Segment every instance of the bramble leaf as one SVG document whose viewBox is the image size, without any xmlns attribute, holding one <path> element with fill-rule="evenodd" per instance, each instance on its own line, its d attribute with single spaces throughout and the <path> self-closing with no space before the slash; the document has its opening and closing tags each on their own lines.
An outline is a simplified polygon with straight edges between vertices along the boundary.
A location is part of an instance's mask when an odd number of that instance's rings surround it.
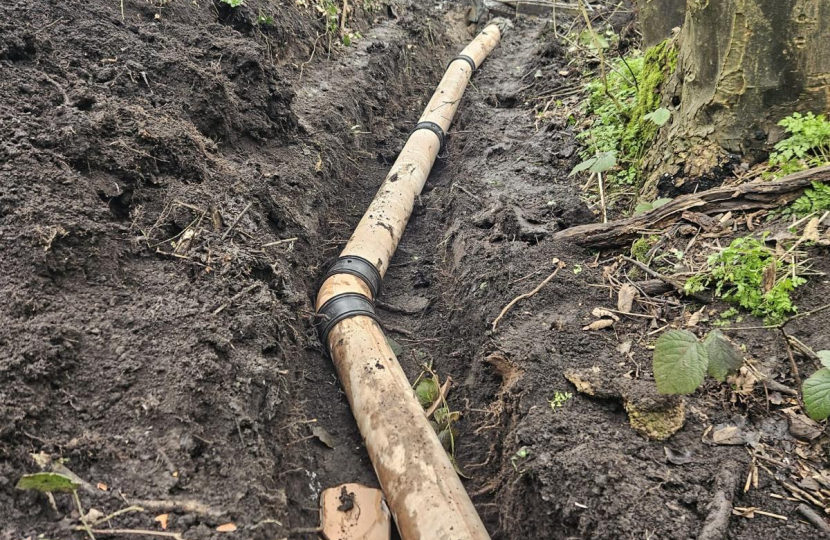
<svg viewBox="0 0 830 540">
<path fill-rule="evenodd" d="M 653 371 L 658 392 L 662 394 L 691 394 L 702 384 L 706 374 L 708 363 L 707 351 L 694 334 L 686 330 L 670 330 L 659 337 L 655 346 L 653 360 Z"/>
<path fill-rule="evenodd" d="M 806 380 L 804 382 L 802 387 L 804 404 L 807 413 L 810 418 L 817 421 L 825 420 L 830 414 L 830 369 L 825 368 L 819 370 Z"/>
<path fill-rule="evenodd" d="M 827 368 L 830 368 L 830 350 L 823 350 L 821 351 L 817 351 L 817 355 L 822 365 Z"/>
<path fill-rule="evenodd" d="M 709 333 L 703 343 L 707 353 L 708 359 L 708 372 L 710 376 L 722 382 L 726 380 L 727 375 L 736 371 L 740 368 L 743 362 L 743 358 L 739 350 L 729 341 L 725 337 L 721 331 L 716 329 Z"/>
</svg>

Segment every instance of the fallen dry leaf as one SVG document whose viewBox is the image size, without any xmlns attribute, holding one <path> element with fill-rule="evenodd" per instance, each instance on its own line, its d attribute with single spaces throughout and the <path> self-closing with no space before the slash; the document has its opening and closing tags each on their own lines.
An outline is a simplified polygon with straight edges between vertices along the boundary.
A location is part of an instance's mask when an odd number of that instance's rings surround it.
<svg viewBox="0 0 830 540">
<path fill-rule="evenodd" d="M 686 324 L 687 327 L 695 327 L 699 323 L 703 313 L 705 307 L 692 314 Z"/>
<path fill-rule="evenodd" d="M 166 530 L 168 525 L 169 514 L 162 514 L 155 517 L 154 521 L 158 522 L 163 530 Z"/>
<path fill-rule="evenodd" d="M 805 227 L 802 237 L 802 241 L 808 241 L 817 242 L 820 240 L 819 227 L 820 218 L 816 217 L 810 220 Z"/>
<path fill-rule="evenodd" d="M 610 319 L 602 319 L 593 322 L 590 324 L 582 328 L 583 330 L 590 331 L 598 330 L 610 327 L 614 324 L 614 320 Z"/>
<path fill-rule="evenodd" d="M 602 318 L 606 317 L 612 319 L 615 321 L 619 321 L 619 317 L 614 313 L 608 310 L 603 308 L 597 307 L 592 312 L 593 317 Z"/>
<path fill-rule="evenodd" d="M 102 491 L 107 491 L 108 489 L 108 488 L 107 484 L 103 483 L 97 483 L 97 488 Z"/>
<path fill-rule="evenodd" d="M 237 530 L 237 526 L 234 523 L 230 522 L 218 526 L 216 529 L 217 532 L 233 532 Z"/>
<path fill-rule="evenodd" d="M 622 286 L 618 294 L 618 300 L 617 307 L 619 311 L 626 313 L 631 313 L 634 301 L 638 295 L 637 289 L 632 285 L 627 283 Z"/>
</svg>

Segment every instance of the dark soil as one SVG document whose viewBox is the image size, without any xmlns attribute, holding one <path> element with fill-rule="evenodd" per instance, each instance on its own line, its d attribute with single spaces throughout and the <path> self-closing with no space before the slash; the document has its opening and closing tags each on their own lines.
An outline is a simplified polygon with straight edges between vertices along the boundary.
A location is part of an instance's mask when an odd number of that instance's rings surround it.
<svg viewBox="0 0 830 540">
<path fill-rule="evenodd" d="M 7 4 L 0 25 L 0 248 L 2 255 L 0 326 L 0 540 L 31 537 L 82 538 L 72 497 L 56 493 L 54 509 L 44 495 L 14 489 L 21 474 L 39 470 L 31 455 L 44 452 L 90 484 L 79 492 L 83 506 L 109 513 L 141 500 L 167 501 L 144 513 L 122 514 L 112 527 L 160 530 L 155 515 L 170 513 L 168 528 L 190 539 L 218 537 L 215 526 L 233 521 L 239 538 L 284 538 L 295 528 L 317 526 L 319 492 L 342 482 L 377 484 L 344 395 L 312 329 L 314 289 L 322 267 L 338 254 L 408 135 L 447 63 L 471 37 L 461 8 L 425 2 L 359 3 L 348 24 L 363 35 L 350 46 L 329 51 L 324 22 L 315 10 L 284 3 L 249 0 L 235 11 L 218 2 L 124 1 L 125 21 L 118 2 L 29 0 Z M 738 477 L 734 504 L 789 516 L 789 520 L 732 517 L 728 539 L 790 539 L 816 533 L 796 515 L 796 503 L 768 496 L 782 489 L 762 472 L 758 489 L 742 492 L 751 457 L 743 446 L 708 446 L 700 440 L 706 427 L 745 418 L 765 443 L 796 446 L 783 414 L 767 411 L 760 386 L 749 401 L 732 403 L 727 387 L 711 383 L 686 400 L 686 426 L 666 442 L 649 442 L 631 429 L 621 403 L 579 395 L 563 374 L 566 369 L 599 367 L 607 373 L 651 381 L 648 320 L 626 318 L 607 331 L 584 332 L 594 306 L 613 307 L 597 255 L 548 238 L 556 230 L 598 219 L 569 172 L 576 161 L 574 134 L 564 113 L 537 125 L 533 110 L 537 95 L 573 84 L 558 74 L 568 63 L 564 47 L 550 47 L 549 27 L 537 20 L 519 21 L 474 78 L 450 133 L 447 157 L 438 161 L 386 278 L 381 316 L 390 337 L 401 346 L 400 362 L 413 381 L 428 360 L 439 374 L 455 379 L 449 405 L 463 413 L 456 445 L 467 487 L 493 538 L 695 539 L 724 476 Z M 777 334 L 759 331 L 735 337 L 781 381 L 791 385 L 786 349 Z M 490 323 L 513 297 L 530 290 L 553 270 L 555 257 L 568 265 L 539 295 L 517 305 L 492 333 Z M 817 319 L 795 321 L 788 330 L 817 350 L 830 347 L 830 337 Z M 830 296 L 830 283 L 817 278 L 799 291 L 797 301 L 805 312 Z M 557 391 L 575 394 L 557 411 L 548 404 Z M 681 466 L 669 461 L 666 450 L 691 453 Z M 198 501 L 208 509 L 174 507 L 168 501 Z M 633 341 L 630 358 L 616 350 L 628 338 Z M 256 24 L 262 13 L 273 17 L 274 24 Z"/>
</svg>

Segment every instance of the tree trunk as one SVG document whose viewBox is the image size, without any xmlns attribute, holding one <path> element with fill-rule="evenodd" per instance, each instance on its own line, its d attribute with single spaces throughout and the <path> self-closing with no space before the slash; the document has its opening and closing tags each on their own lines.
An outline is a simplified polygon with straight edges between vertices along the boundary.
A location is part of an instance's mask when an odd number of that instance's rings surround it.
<svg viewBox="0 0 830 540">
<path fill-rule="evenodd" d="M 663 106 L 672 111 L 672 122 L 662 128 L 659 138 L 643 163 L 647 179 L 642 196 L 654 197 L 658 180 L 672 177 L 677 185 L 685 177 L 711 176 L 713 169 L 724 164 L 728 154 L 744 155 L 747 162 L 764 159 L 773 144 L 782 138 L 783 132 L 776 122 L 796 111 L 822 113 L 830 108 L 830 0 L 688 0 L 685 22 L 678 41 L 679 51 L 678 68 L 663 88 Z"/>
<path fill-rule="evenodd" d="M 638 0 L 638 14 L 644 47 L 651 47 L 672 36 L 673 29 L 681 27 L 685 19 L 686 7 L 686 0 Z"/>
</svg>

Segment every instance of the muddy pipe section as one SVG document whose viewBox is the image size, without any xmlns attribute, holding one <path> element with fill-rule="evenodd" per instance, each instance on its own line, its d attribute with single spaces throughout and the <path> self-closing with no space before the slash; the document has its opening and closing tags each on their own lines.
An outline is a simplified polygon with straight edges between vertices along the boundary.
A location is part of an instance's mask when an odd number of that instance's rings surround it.
<svg viewBox="0 0 830 540">
<path fill-rule="evenodd" d="M 403 540 L 481 540 L 489 537 L 446 453 L 429 423 L 375 316 L 374 300 L 380 292 L 381 282 L 411 214 L 415 199 L 420 193 L 437 156 L 443 147 L 446 134 L 471 75 L 497 45 L 504 27 L 497 23 L 488 26 L 450 63 L 444 76 L 398 158 L 340 256 L 326 274 L 316 300 L 321 340 L 330 352 L 380 483 L 388 501 Z"/>
</svg>

